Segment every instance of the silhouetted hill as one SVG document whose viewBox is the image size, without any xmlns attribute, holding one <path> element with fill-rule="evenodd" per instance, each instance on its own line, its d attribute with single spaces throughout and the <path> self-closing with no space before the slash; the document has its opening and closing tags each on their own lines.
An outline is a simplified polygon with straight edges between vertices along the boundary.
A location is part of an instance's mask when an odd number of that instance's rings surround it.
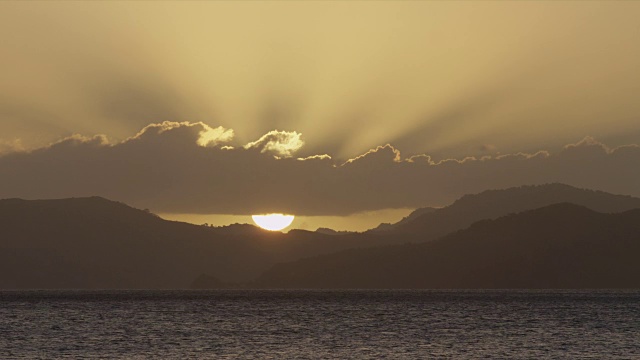
<svg viewBox="0 0 640 360">
<path fill-rule="evenodd" d="M 396 237 L 401 242 L 416 242 L 432 240 L 469 226 L 475 222 L 485 219 L 493 219 L 513 213 L 534 209 L 557 203 L 565 202 L 583 206 L 598 212 L 613 213 L 640 208 L 640 199 L 629 196 L 615 195 L 603 192 L 577 188 L 562 184 L 547 184 L 534 186 L 524 186 L 500 190 L 490 190 L 477 194 L 464 196 L 449 206 L 424 213 L 410 220 L 397 224 L 389 234 Z"/>
<path fill-rule="evenodd" d="M 493 219 L 513 213 L 534 209 L 557 203 L 564 202 L 580 205 L 599 212 L 612 213 L 640 208 L 640 198 L 622 195 L 615 195 L 603 192 L 577 188 L 567 185 L 555 183 L 540 185 L 524 186 L 498 190 L 489 190 L 476 194 L 465 195 L 450 205 L 442 208 L 425 207 L 417 209 L 408 216 L 393 224 L 383 223 L 375 228 L 368 230 L 363 234 L 387 236 L 394 239 L 396 243 L 429 241 L 467 227 L 477 221 L 485 219 Z M 338 235 L 342 232 L 336 232 L 330 229 L 317 229 L 321 233 Z"/>
<path fill-rule="evenodd" d="M 367 233 L 374 233 L 379 232 L 390 231 L 398 228 L 398 227 L 408 223 L 418 218 L 423 215 L 432 213 L 439 209 L 431 207 L 426 207 L 424 208 L 419 208 L 415 210 L 407 216 L 402 219 L 396 223 L 382 223 L 375 228 L 368 230 L 367 229 Z"/>
<path fill-rule="evenodd" d="M 262 235 L 264 232 L 264 230 L 256 226 L 249 224 L 232 224 L 230 225 L 214 227 L 210 227 L 216 234 L 235 235 Z"/>
<path fill-rule="evenodd" d="M 563 203 L 511 215 L 494 220 L 482 220 L 465 229 L 431 242 L 364 249 L 354 249 L 277 265 L 262 275 L 254 285 L 261 287 L 286 288 L 640 288 L 640 209 L 617 214 L 599 213 L 578 205 Z"/>
<path fill-rule="evenodd" d="M 0 200 L 0 288 L 187 288 L 199 274 L 208 274 L 227 282 L 246 281 L 255 277 L 275 263 L 294 260 L 302 257 L 333 252 L 349 248 L 383 244 L 386 239 L 355 237 L 331 236 L 302 231 L 292 231 L 287 234 L 265 231 L 252 225 L 240 224 L 223 227 L 211 227 L 164 220 L 147 211 L 136 209 L 123 204 L 97 197 L 53 200 L 28 200 L 12 199 Z"/>
<path fill-rule="evenodd" d="M 578 189 L 563 185 L 553 184 L 486 192 L 464 197 L 449 207 L 427 211 L 417 216 L 410 216 L 389 231 L 329 235 L 316 232 L 293 230 L 286 234 L 266 231 L 251 225 L 237 224 L 224 227 L 210 227 L 165 220 L 147 211 L 132 208 L 124 204 L 97 197 L 31 201 L 16 199 L 0 200 L 0 288 L 187 288 L 202 273 L 228 283 L 245 282 L 255 278 L 275 264 L 349 249 L 432 240 L 469 226 L 476 221 L 543 206 L 558 201 L 570 201 L 601 211 L 616 211 L 640 207 L 640 199 Z"/>
<path fill-rule="evenodd" d="M 356 232 L 348 231 L 338 231 L 328 228 L 322 227 L 317 229 L 316 230 L 315 232 L 322 234 L 335 236 L 333 235 L 341 235 L 352 234 Z"/>
</svg>

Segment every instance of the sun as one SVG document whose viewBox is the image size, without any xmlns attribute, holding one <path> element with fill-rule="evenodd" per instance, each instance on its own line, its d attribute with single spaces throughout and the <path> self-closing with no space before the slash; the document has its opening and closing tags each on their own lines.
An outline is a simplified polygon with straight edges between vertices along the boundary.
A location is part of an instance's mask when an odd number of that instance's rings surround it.
<svg viewBox="0 0 640 360">
<path fill-rule="evenodd" d="M 264 229 L 272 231 L 276 231 L 281 230 L 287 227 L 292 223 L 294 219 L 294 215 L 274 214 L 266 214 L 264 215 L 252 215 L 253 221 L 260 227 Z"/>
</svg>

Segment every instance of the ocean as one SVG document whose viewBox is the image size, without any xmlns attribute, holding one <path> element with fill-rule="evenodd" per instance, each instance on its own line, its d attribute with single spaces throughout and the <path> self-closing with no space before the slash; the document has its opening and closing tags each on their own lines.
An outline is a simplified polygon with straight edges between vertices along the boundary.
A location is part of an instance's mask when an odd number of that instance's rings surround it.
<svg viewBox="0 0 640 360">
<path fill-rule="evenodd" d="M 640 291 L 499 291 L 357 290 L 345 291 L 319 290 L 115 291 L 0 291 L 0 359 L 68 359 L 90 358 L 113 359 L 182 359 L 186 358 L 217 359 L 536 359 L 562 358 L 571 359 L 640 359 Z"/>
</svg>

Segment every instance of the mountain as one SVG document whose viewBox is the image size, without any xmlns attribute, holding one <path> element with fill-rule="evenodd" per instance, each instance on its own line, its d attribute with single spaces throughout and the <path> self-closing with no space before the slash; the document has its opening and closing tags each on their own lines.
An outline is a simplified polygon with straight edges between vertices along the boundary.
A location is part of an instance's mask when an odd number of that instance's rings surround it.
<svg viewBox="0 0 640 360">
<path fill-rule="evenodd" d="M 604 192 L 578 188 L 563 184 L 553 183 L 551 184 L 525 186 L 496 190 L 489 190 L 476 194 L 469 194 L 464 196 L 448 206 L 440 208 L 426 207 L 417 209 L 397 223 L 383 223 L 364 233 L 371 235 L 380 235 L 392 237 L 399 243 L 429 241 L 466 227 L 477 221 L 485 219 L 493 219 L 513 213 L 538 208 L 556 203 L 565 202 L 581 205 L 599 212 L 613 213 L 640 208 L 640 198 L 623 195 L 615 195 Z M 319 228 L 317 232 L 330 235 L 341 235 L 349 232 L 339 232 L 325 228 Z"/>
<path fill-rule="evenodd" d="M 556 288 L 640 288 L 640 209 L 614 214 L 599 213 L 582 206 L 562 203 L 490 220 L 480 221 L 465 229 L 431 242 L 349 250 L 276 265 L 264 274 L 253 284 L 257 287 L 286 288 Z"/>
<path fill-rule="evenodd" d="M 388 234 L 397 238 L 399 242 L 419 242 L 433 240 L 457 230 L 463 229 L 478 221 L 486 219 L 495 219 L 510 214 L 538 208 L 557 203 L 565 202 L 583 206 L 598 212 L 615 213 L 640 208 L 640 198 L 621 195 L 615 195 L 603 192 L 576 188 L 566 184 L 550 184 L 518 187 L 500 190 L 489 190 L 478 194 L 466 195 L 456 201 L 451 205 L 421 214 L 408 221 L 402 221 L 396 224 Z"/>
<path fill-rule="evenodd" d="M 432 213 L 439 209 L 431 207 L 427 207 L 423 208 L 419 208 L 410 213 L 410 214 L 399 221 L 395 223 L 381 223 L 375 228 L 366 231 L 366 233 L 376 233 L 394 230 L 403 225 L 411 222 L 423 215 Z"/>
<path fill-rule="evenodd" d="M 348 231 L 337 231 L 329 228 L 323 227 L 317 228 L 315 232 L 322 234 L 329 235 L 333 236 L 340 235 L 354 234 L 356 232 Z"/>
<path fill-rule="evenodd" d="M 276 264 L 345 250 L 378 246 L 426 242 L 467 227 L 478 220 L 490 219 L 551 204 L 556 201 L 569 201 L 603 212 L 616 212 L 640 207 L 640 199 L 574 188 L 564 185 L 553 184 L 491 191 L 464 197 L 447 207 L 416 212 L 393 226 L 392 230 L 361 233 L 327 233 L 293 230 L 287 233 L 265 231 L 252 225 L 238 224 L 222 227 L 203 226 L 165 220 L 147 211 L 133 208 L 124 204 L 97 197 L 50 200 L 32 200 L 10 199 L 0 200 L 0 288 L 187 288 L 202 274 L 217 279 L 225 285 L 209 282 L 211 288 L 251 281 Z"/>
<path fill-rule="evenodd" d="M 224 227 L 210 227 L 165 220 L 147 211 L 133 208 L 121 203 L 97 197 L 51 200 L 32 200 L 10 199 L 0 200 L 0 288 L 187 288 L 200 273 L 215 277 L 224 282 L 237 282 L 252 279 L 276 263 L 350 248 L 384 244 L 385 239 L 373 237 L 333 236 L 294 230 L 286 234 L 266 231 L 251 225 L 232 225 Z"/>
</svg>

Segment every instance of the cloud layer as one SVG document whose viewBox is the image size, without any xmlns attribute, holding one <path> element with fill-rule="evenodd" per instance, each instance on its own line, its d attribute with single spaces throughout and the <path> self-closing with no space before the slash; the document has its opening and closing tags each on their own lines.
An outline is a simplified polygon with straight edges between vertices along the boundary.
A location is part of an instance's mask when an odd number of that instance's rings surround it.
<svg viewBox="0 0 640 360">
<path fill-rule="evenodd" d="M 200 123 L 165 122 L 146 126 L 134 136 L 121 142 L 112 143 L 103 135 L 88 137 L 73 135 L 49 146 L 30 151 L 12 150 L 0 156 L 0 198 L 57 198 L 99 195 L 158 212 L 176 213 L 247 214 L 282 212 L 303 215 L 344 215 L 369 210 L 446 205 L 462 195 L 488 189 L 555 182 L 616 193 L 640 196 L 640 147 L 633 144 L 612 149 L 590 138 L 568 145 L 555 154 L 544 151 L 477 158 L 453 159 L 435 162 L 427 154 L 404 158 L 399 150 L 390 145 L 380 146 L 345 162 L 339 162 L 324 154 L 303 158 L 294 156 L 304 143 L 300 133 L 275 130 L 248 144 L 234 144 L 232 130 Z"/>
</svg>

